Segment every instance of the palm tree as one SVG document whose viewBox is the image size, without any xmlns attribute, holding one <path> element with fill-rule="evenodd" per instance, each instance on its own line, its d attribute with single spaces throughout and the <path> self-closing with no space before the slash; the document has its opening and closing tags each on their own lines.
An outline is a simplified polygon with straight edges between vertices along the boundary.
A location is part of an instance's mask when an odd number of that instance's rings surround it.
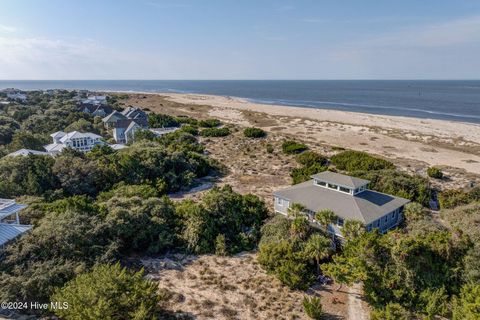
<svg viewBox="0 0 480 320">
<path fill-rule="evenodd" d="M 294 237 L 301 239 L 305 239 L 309 231 L 309 224 L 305 216 L 300 215 L 296 217 L 295 218 L 292 222 L 290 229 L 291 236 Z"/>
<path fill-rule="evenodd" d="M 299 203 L 293 203 L 288 209 L 287 214 L 288 216 L 293 217 L 297 217 L 303 214 L 306 209 L 306 207 Z"/>
<path fill-rule="evenodd" d="M 315 220 L 317 220 L 320 225 L 324 228 L 325 232 L 328 232 L 328 226 L 333 223 L 334 223 L 337 218 L 336 214 L 331 210 L 329 209 L 323 209 L 325 210 L 318 211 L 315 215 Z"/>
<path fill-rule="evenodd" d="M 315 260 L 317 267 L 318 274 L 320 272 L 320 261 L 329 257 L 331 253 L 332 249 L 332 244 L 330 239 L 320 234 L 316 233 L 311 236 L 308 240 L 305 246 L 305 251 L 308 257 Z"/>
<path fill-rule="evenodd" d="M 355 220 L 346 220 L 343 227 L 341 231 L 343 236 L 348 240 L 351 240 L 356 238 L 365 233 L 365 226 L 362 222 Z"/>
</svg>

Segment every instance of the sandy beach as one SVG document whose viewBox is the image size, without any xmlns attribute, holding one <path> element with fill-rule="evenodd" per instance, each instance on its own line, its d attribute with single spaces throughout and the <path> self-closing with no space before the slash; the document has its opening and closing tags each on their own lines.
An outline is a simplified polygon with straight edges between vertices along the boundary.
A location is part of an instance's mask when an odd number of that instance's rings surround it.
<svg viewBox="0 0 480 320">
<path fill-rule="evenodd" d="M 232 124 L 243 126 L 255 126 L 315 145 L 327 145 L 364 151 L 383 156 L 418 171 L 421 167 L 436 166 L 453 170 L 467 179 L 475 180 L 480 173 L 480 125 L 471 123 L 457 122 L 442 120 L 368 114 L 342 111 L 255 103 L 242 98 L 197 94 L 157 93 L 130 93 L 126 104 L 137 105 L 158 112 L 190 115 L 202 118 L 215 117 Z"/>
</svg>

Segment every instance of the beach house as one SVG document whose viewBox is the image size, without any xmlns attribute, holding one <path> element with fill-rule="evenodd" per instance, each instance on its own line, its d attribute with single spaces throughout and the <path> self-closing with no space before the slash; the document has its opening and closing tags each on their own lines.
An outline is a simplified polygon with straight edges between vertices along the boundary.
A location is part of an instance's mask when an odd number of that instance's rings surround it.
<svg viewBox="0 0 480 320">
<path fill-rule="evenodd" d="M 76 131 L 66 133 L 62 131 L 58 131 L 50 135 L 53 139 L 53 143 L 45 146 L 44 147 L 47 152 L 52 155 L 55 155 L 59 153 L 64 149 L 69 147 L 82 152 L 86 152 L 92 150 L 95 145 L 104 144 L 102 137 L 96 134 L 88 132 L 84 133 Z"/>
<path fill-rule="evenodd" d="M 118 143 L 129 143 L 133 141 L 134 137 L 136 131 L 140 129 L 148 129 L 148 117 L 146 113 L 139 108 L 130 106 L 126 108 L 121 112 L 114 111 L 107 116 L 102 119 L 104 126 L 108 129 L 113 129 L 112 134 L 117 144 Z"/>
<path fill-rule="evenodd" d="M 311 222 L 315 223 L 315 212 L 328 209 L 333 211 L 336 216 L 336 221 L 328 227 L 328 231 L 337 236 L 342 237 L 341 230 L 346 220 L 355 220 L 363 223 L 367 231 L 378 229 L 383 233 L 397 226 L 402 220 L 403 208 L 410 200 L 399 197 L 367 189 L 370 181 L 328 171 L 312 175 L 311 180 L 274 192 L 274 212 L 287 215 L 289 207 L 297 202 L 305 207 L 304 213 Z"/>
<path fill-rule="evenodd" d="M 112 113 L 114 111 L 113 110 L 110 106 L 102 104 L 98 104 L 86 103 L 81 102 L 79 105 L 79 108 L 81 112 L 88 113 L 94 116 L 97 116 L 104 117 Z"/>
<path fill-rule="evenodd" d="M 19 212 L 28 206 L 16 203 L 15 200 L 7 199 L 0 199 L 0 251 L 6 243 L 18 237 L 32 228 L 32 225 L 26 225 L 20 224 Z"/>
</svg>

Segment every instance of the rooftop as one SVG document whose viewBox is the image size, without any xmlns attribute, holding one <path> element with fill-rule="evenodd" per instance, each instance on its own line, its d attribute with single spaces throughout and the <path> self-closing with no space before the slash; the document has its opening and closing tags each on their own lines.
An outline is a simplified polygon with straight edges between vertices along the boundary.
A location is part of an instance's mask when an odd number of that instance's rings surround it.
<svg viewBox="0 0 480 320">
<path fill-rule="evenodd" d="M 406 199 L 370 190 L 366 190 L 356 195 L 352 195 L 317 186 L 313 184 L 313 179 L 275 192 L 274 195 L 288 200 L 292 203 L 300 203 L 310 210 L 314 212 L 326 209 L 330 209 L 341 218 L 353 220 L 358 220 L 366 224 L 368 224 L 406 204 L 411 201 Z"/>
<path fill-rule="evenodd" d="M 31 154 L 34 155 L 48 155 L 48 153 L 47 152 L 34 150 L 28 149 L 20 149 L 16 151 L 8 154 L 7 156 L 26 156 Z"/>
<path fill-rule="evenodd" d="M 12 199 L 0 199 L 0 219 L 2 219 L 11 215 L 27 207 L 27 206 L 22 204 L 18 204 Z"/>
<path fill-rule="evenodd" d="M 325 171 L 311 176 L 312 178 L 330 183 L 337 185 L 354 189 L 365 185 L 370 182 L 367 180 L 349 176 L 329 171 Z"/>
<path fill-rule="evenodd" d="M 24 233 L 32 228 L 32 226 L 30 225 L 7 224 L 4 224 L 0 223 L 0 246 L 17 237 Z"/>
<path fill-rule="evenodd" d="M 102 137 L 96 134 L 88 132 L 84 133 L 77 131 L 73 131 L 64 135 L 60 140 L 63 143 L 71 139 L 88 138 L 93 139 L 102 138 Z"/>
</svg>

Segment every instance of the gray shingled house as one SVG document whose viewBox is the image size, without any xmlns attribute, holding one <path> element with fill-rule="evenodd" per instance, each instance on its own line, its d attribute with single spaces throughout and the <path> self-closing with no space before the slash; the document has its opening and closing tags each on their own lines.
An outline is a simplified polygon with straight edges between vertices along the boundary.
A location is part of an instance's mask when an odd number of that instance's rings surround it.
<svg viewBox="0 0 480 320">
<path fill-rule="evenodd" d="M 346 220 L 359 220 L 366 226 L 367 231 L 377 228 L 383 233 L 395 227 L 402 221 L 402 213 L 404 206 L 409 200 L 367 189 L 370 181 L 328 171 L 313 175 L 311 180 L 274 192 L 274 209 L 276 213 L 287 214 L 289 207 L 296 202 L 306 207 L 306 213 L 310 221 L 315 222 L 314 216 L 316 212 L 326 209 L 334 211 L 337 216 L 337 222 L 329 226 L 329 232 L 341 237 L 341 229 Z"/>
</svg>

